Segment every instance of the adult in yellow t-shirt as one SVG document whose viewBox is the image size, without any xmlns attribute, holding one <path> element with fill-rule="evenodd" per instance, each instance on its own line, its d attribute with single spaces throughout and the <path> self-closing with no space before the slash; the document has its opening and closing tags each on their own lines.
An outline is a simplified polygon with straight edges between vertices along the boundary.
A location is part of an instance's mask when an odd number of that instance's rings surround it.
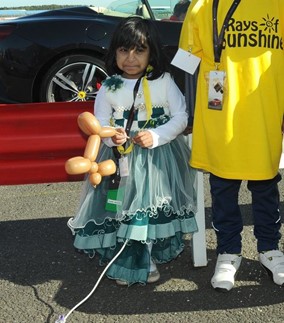
<svg viewBox="0 0 284 323">
<path fill-rule="evenodd" d="M 242 0 L 230 11 L 233 1 L 221 0 L 193 0 L 190 6 L 181 30 L 180 47 L 201 58 L 197 84 L 193 132 L 192 153 L 190 163 L 192 167 L 205 170 L 210 173 L 213 225 L 217 238 L 217 262 L 211 284 L 216 290 L 229 291 L 234 285 L 234 279 L 241 262 L 241 234 L 243 227 L 242 219 L 238 203 L 238 194 L 242 179 L 248 181 L 248 188 L 252 194 L 252 200 L 254 223 L 254 233 L 257 240 L 257 247 L 260 262 L 272 275 L 274 282 L 279 285 L 284 284 L 284 254 L 278 249 L 281 222 L 279 212 L 279 198 L 278 183 L 281 177 L 278 171 L 282 144 L 282 127 L 284 107 L 284 54 L 283 49 L 284 27 L 284 1 L 278 0 L 261 1 L 257 0 Z"/>
</svg>

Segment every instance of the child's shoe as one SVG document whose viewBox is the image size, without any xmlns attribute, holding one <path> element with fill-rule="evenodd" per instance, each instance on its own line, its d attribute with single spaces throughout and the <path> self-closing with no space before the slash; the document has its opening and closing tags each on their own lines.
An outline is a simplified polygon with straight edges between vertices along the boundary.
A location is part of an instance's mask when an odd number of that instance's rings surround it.
<svg viewBox="0 0 284 323">
<path fill-rule="evenodd" d="M 147 278 L 147 283 L 153 283 L 157 282 L 160 278 L 160 274 L 158 270 L 156 269 L 155 271 L 149 272 L 148 279 Z"/>
<path fill-rule="evenodd" d="M 156 270 L 149 272 L 148 278 L 147 279 L 147 283 L 153 283 L 157 282 L 160 278 L 160 274 L 158 270 L 156 268 Z M 117 285 L 122 286 L 128 286 L 128 282 L 127 281 L 119 280 L 120 279 L 116 280 Z"/>
<path fill-rule="evenodd" d="M 235 281 L 235 277 L 241 263 L 242 257 L 241 255 L 233 254 L 228 254 L 224 253 L 226 254 L 219 254 L 217 260 L 215 268 L 215 272 L 211 280 L 211 284 L 214 289 L 218 291 L 224 292 L 228 292 L 229 291 L 233 288 Z"/>
<path fill-rule="evenodd" d="M 284 281 L 284 255 L 281 251 L 277 250 L 270 250 L 272 251 L 268 251 L 259 253 L 259 260 L 261 264 L 267 272 L 274 282 L 275 284 L 279 285 L 283 285 Z"/>
<path fill-rule="evenodd" d="M 117 278 L 116 283 L 117 285 L 122 286 L 128 286 L 128 282 L 127 281 L 119 280 Z"/>
</svg>

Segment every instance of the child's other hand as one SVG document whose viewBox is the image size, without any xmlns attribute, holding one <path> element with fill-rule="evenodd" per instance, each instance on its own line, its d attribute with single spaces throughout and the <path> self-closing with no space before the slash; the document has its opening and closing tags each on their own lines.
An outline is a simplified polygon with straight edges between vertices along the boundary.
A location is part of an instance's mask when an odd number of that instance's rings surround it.
<svg viewBox="0 0 284 323">
<path fill-rule="evenodd" d="M 127 135 L 124 129 L 122 128 L 117 128 L 116 130 L 117 134 L 112 137 L 111 138 L 114 144 L 119 145 L 121 145 L 125 143 L 127 139 Z"/>
<path fill-rule="evenodd" d="M 144 148 L 147 148 L 152 146 L 153 145 L 153 141 L 152 134 L 148 131 L 140 131 L 142 132 L 138 132 L 138 133 L 134 138 L 133 136 L 133 141 L 134 143 L 139 145 Z"/>
</svg>

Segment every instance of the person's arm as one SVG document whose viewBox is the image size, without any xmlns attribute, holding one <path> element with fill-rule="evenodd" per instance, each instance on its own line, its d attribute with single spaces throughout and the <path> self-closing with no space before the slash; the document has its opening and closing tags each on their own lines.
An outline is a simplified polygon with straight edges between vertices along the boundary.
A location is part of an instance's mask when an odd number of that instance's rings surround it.
<svg viewBox="0 0 284 323">
<path fill-rule="evenodd" d="M 108 102 L 106 98 L 106 90 L 104 86 L 102 86 L 98 92 L 95 101 L 94 109 L 94 113 L 99 122 L 102 127 L 106 126 L 110 126 L 110 122 L 112 115 L 112 108 L 110 104 Z M 107 146 L 111 147 L 116 146 L 112 140 L 112 138 L 102 138 L 102 140 Z"/>
<path fill-rule="evenodd" d="M 94 113 L 96 117 L 100 123 L 101 126 L 110 126 L 110 122 L 112 115 L 112 108 L 110 104 L 108 102 L 106 98 L 106 90 L 104 86 L 102 86 L 98 92 L 95 100 L 94 109 Z"/>
<path fill-rule="evenodd" d="M 179 41 L 179 48 L 184 50 L 189 51 L 193 54 L 202 58 L 203 51 L 202 50 L 202 46 L 199 37 L 199 32 L 198 25 L 195 20 L 202 6 L 203 0 L 192 0 L 187 12 L 182 28 Z M 197 69 L 194 75 L 192 75 L 185 73 L 185 96 L 189 111 L 189 116 L 187 128 L 185 129 L 184 134 L 185 135 L 191 134 L 193 129 L 194 115 L 194 110 L 196 91 L 196 87 L 199 70 Z"/>
<path fill-rule="evenodd" d="M 170 119 L 167 123 L 156 128 L 147 130 L 152 134 L 153 142 L 152 146 L 148 148 L 154 148 L 160 146 L 169 142 L 176 138 L 180 134 L 184 131 L 187 125 L 187 121 L 188 117 L 186 110 L 185 98 L 181 92 L 176 84 L 170 76 L 169 81 L 167 87 L 167 99 L 169 104 L 170 114 Z"/>
<path fill-rule="evenodd" d="M 194 55 L 201 57 L 202 47 L 199 38 L 198 28 L 195 22 L 195 19 L 198 14 L 199 11 L 203 4 L 203 0 L 192 0 L 183 23 L 180 35 L 179 44 L 179 48 L 181 48 L 187 51 L 191 51 Z"/>
</svg>

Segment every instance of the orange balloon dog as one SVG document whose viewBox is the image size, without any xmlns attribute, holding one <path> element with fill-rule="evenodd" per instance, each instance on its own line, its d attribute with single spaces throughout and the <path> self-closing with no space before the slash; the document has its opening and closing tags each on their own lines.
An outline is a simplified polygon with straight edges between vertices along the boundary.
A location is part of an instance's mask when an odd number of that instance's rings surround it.
<svg viewBox="0 0 284 323">
<path fill-rule="evenodd" d="M 114 136 L 116 132 L 116 129 L 111 127 L 102 127 L 96 117 L 92 113 L 88 112 L 83 112 L 78 116 L 77 120 L 79 128 L 87 135 L 89 136 L 87 142 L 84 152 L 83 156 L 79 156 L 71 158 L 65 162 L 65 170 L 68 174 L 73 175 L 80 174 L 89 173 L 89 178 L 90 182 L 94 187 L 100 184 L 103 176 L 108 176 L 114 174 L 116 170 L 116 165 L 113 160 L 109 159 L 98 163 L 95 162 L 98 154 L 101 142 L 101 138 L 105 138 Z"/>
</svg>

